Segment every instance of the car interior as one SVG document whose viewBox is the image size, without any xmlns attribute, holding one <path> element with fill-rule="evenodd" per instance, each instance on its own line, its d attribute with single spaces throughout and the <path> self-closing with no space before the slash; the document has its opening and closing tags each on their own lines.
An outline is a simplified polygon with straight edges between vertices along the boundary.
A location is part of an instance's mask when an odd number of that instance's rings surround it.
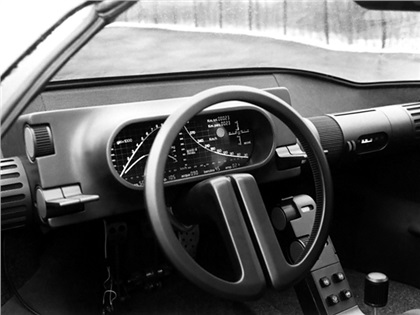
<svg viewBox="0 0 420 315">
<path fill-rule="evenodd" d="M 371 82 L 363 83 L 312 71 L 282 68 L 254 67 L 56 81 L 46 80 L 31 97 L 21 100 L 25 105 L 1 134 L 2 314 L 377 314 L 420 314 L 420 81 Z"/>
</svg>

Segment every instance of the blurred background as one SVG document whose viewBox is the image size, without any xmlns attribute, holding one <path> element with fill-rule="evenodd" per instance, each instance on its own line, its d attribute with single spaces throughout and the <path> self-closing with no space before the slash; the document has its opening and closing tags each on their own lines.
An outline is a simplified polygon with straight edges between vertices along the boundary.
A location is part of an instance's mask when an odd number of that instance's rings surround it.
<svg viewBox="0 0 420 315">
<path fill-rule="evenodd" d="M 420 14 L 416 12 L 394 11 L 373 11 L 362 8 L 353 1 L 333 0 L 214 0 L 207 1 L 195 0 L 170 1 L 166 0 L 141 0 L 128 11 L 119 17 L 118 21 L 123 22 L 139 23 L 144 26 L 158 26 L 177 29 L 248 34 L 302 42 L 335 50 L 385 52 L 420 52 Z"/>
</svg>

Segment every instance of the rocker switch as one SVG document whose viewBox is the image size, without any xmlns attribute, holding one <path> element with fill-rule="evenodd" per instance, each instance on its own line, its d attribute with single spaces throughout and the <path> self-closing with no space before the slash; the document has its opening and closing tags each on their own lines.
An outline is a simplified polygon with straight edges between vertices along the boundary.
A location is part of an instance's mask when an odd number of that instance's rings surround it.
<svg viewBox="0 0 420 315">
<path fill-rule="evenodd" d="M 39 215 L 42 221 L 45 222 L 50 218 L 56 217 L 82 211 L 84 210 L 83 204 L 99 200 L 99 195 L 89 195 L 83 194 L 79 185 L 70 185 L 62 187 L 50 189 L 46 189 L 38 188 L 36 192 L 36 203 Z"/>
</svg>

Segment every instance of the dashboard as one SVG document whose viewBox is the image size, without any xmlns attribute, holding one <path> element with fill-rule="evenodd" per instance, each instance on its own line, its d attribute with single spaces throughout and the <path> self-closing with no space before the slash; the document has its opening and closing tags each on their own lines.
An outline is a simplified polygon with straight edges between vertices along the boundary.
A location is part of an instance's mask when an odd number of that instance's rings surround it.
<svg viewBox="0 0 420 315">
<path fill-rule="evenodd" d="M 26 169 L 34 195 L 41 221 L 52 227 L 58 227 L 138 210 L 143 208 L 143 195 L 138 193 L 144 189 L 144 173 L 153 141 L 168 116 L 185 105 L 187 98 L 170 99 L 81 108 L 34 113 L 22 116 L 17 123 L 14 136 L 25 139 L 13 148 L 18 156 L 27 156 Z M 168 154 L 165 172 L 165 188 L 174 189 L 215 175 L 239 172 L 250 172 L 264 182 L 297 176 L 301 170 L 297 167 L 278 169 L 273 158 L 277 147 L 296 144 L 296 137 L 281 121 L 259 107 L 240 101 L 231 101 L 213 105 L 194 117 L 180 130 Z"/>
<path fill-rule="evenodd" d="M 21 116 L 8 136 L 3 140 L 4 155 L 21 157 L 36 206 L 44 205 L 44 211 L 37 210 L 41 220 L 50 227 L 59 227 L 144 209 L 142 190 L 144 186 L 144 172 L 152 142 L 167 117 L 182 107 L 189 98 L 178 93 L 192 95 L 199 90 L 221 84 L 241 84 L 269 87 L 268 91 L 290 103 L 293 96 L 293 106 L 306 117 L 318 135 L 329 160 L 340 160 L 344 157 L 368 155 L 372 153 L 397 149 L 404 142 L 409 142 L 418 137 L 416 120 L 419 105 L 380 106 L 386 104 L 404 104 L 398 97 L 401 93 L 394 93 L 399 87 L 392 89 L 350 87 L 321 80 L 284 74 L 273 76 L 245 76 L 229 80 L 215 79 L 198 80 L 173 90 L 160 89 L 158 85 L 126 85 L 127 94 L 121 87 L 80 89 L 76 98 L 73 91 L 61 90 L 43 93 L 33 104 L 34 110 Z M 233 101 L 214 105 L 192 119 L 180 130 L 168 154 L 165 172 L 165 190 L 174 194 L 184 186 L 214 175 L 241 172 L 251 173 L 259 183 L 267 183 L 297 177 L 301 172 L 302 151 L 297 150 L 296 160 L 293 160 L 293 151 L 298 147 L 296 138 L 281 120 L 254 105 L 238 101 Z M 315 116 L 330 111 L 328 107 L 334 105 L 334 109 L 352 109 L 343 113 Z M 287 80 L 291 94 L 284 88 L 276 87 L 277 81 Z M 49 143 L 52 148 L 39 147 L 40 139 Z M 417 89 L 404 89 L 405 94 L 412 93 L 415 100 Z M 157 88 L 161 92 L 160 99 L 156 99 Z M 292 162 L 283 164 L 282 157 Z M 45 106 L 46 112 L 38 110 Z M 362 103 L 369 100 L 376 103 Z M 153 94 L 153 99 L 149 99 L 149 94 Z M 326 93 L 314 93 L 321 90 Z"/>
<path fill-rule="evenodd" d="M 419 83 L 357 84 L 336 80 L 332 78 L 278 70 L 266 71 L 229 71 L 197 75 L 189 74 L 170 77 L 100 82 L 76 83 L 68 82 L 49 87 L 35 99 L 2 141 L 2 148 L 6 163 L 13 164 L 13 158 L 21 160 L 20 174 L 27 174 L 7 181 L 21 180 L 19 189 L 2 191 L 2 210 L 11 216 L 2 218 L 3 225 L 15 226 L 24 222 L 42 221 L 46 227 L 57 228 L 105 218 L 125 218 L 128 213 L 144 220 L 143 175 L 152 141 L 167 117 L 182 107 L 188 97 L 209 88 L 224 85 L 244 85 L 269 90 L 287 102 L 312 124 L 319 137 L 333 171 L 335 187 L 336 220 L 333 225 L 334 241 L 338 248 L 352 248 L 346 258 L 357 266 L 377 267 L 368 264 L 369 259 L 390 262 L 386 255 L 390 250 L 409 262 L 418 243 L 410 222 L 418 222 L 419 185 L 414 184 L 418 174 L 418 152 L 420 140 L 420 104 Z M 207 177 L 238 172 L 252 173 L 266 198 L 280 199 L 288 196 L 289 190 L 301 193 L 300 175 L 306 168 L 279 162 L 279 155 L 289 153 L 296 144 L 296 138 L 281 121 L 256 107 L 242 102 L 229 102 L 212 107 L 194 118 L 180 131 L 169 153 L 166 171 L 165 197 L 169 206 L 195 183 Z M 49 149 L 29 145 L 35 131 L 38 143 L 46 134 L 52 145 Z M 281 86 L 286 86 L 290 95 L 277 93 Z M 411 275 L 401 278 L 419 284 Z M 367 242 L 368 251 L 358 248 Z M 16 176 L 16 169 L 9 169 L 11 176 Z M 354 259 L 351 255 L 355 252 L 363 252 Z M 21 200 L 21 189 L 28 198 Z M 337 232 L 345 237 L 339 242 Z M 405 241 L 408 247 L 396 246 Z M 393 224 L 391 234 L 389 222 Z M 372 233 L 372 225 L 377 233 Z M 414 154 L 409 150 L 414 147 Z"/>
</svg>

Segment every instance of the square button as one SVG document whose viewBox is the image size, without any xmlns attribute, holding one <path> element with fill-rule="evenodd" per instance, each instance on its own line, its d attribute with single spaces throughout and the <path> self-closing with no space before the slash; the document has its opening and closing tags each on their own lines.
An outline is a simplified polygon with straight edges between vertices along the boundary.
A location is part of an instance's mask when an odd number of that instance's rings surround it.
<svg viewBox="0 0 420 315">
<path fill-rule="evenodd" d="M 340 296 L 342 300 L 348 300 L 352 298 L 352 294 L 351 291 L 346 289 L 347 290 L 344 290 L 340 292 Z"/>
<path fill-rule="evenodd" d="M 332 306 L 338 304 L 340 301 L 337 295 L 333 294 L 329 296 L 326 299 L 328 305 Z"/>
<path fill-rule="evenodd" d="M 338 272 L 334 274 L 333 273 L 332 279 L 333 277 L 333 281 L 338 283 L 339 282 L 343 282 L 341 281 L 345 280 L 345 276 L 343 272 Z"/>
<path fill-rule="evenodd" d="M 324 277 L 319 280 L 320 282 L 321 287 L 325 288 L 326 287 L 330 286 L 331 284 L 331 282 L 329 278 L 328 277 Z"/>
</svg>

